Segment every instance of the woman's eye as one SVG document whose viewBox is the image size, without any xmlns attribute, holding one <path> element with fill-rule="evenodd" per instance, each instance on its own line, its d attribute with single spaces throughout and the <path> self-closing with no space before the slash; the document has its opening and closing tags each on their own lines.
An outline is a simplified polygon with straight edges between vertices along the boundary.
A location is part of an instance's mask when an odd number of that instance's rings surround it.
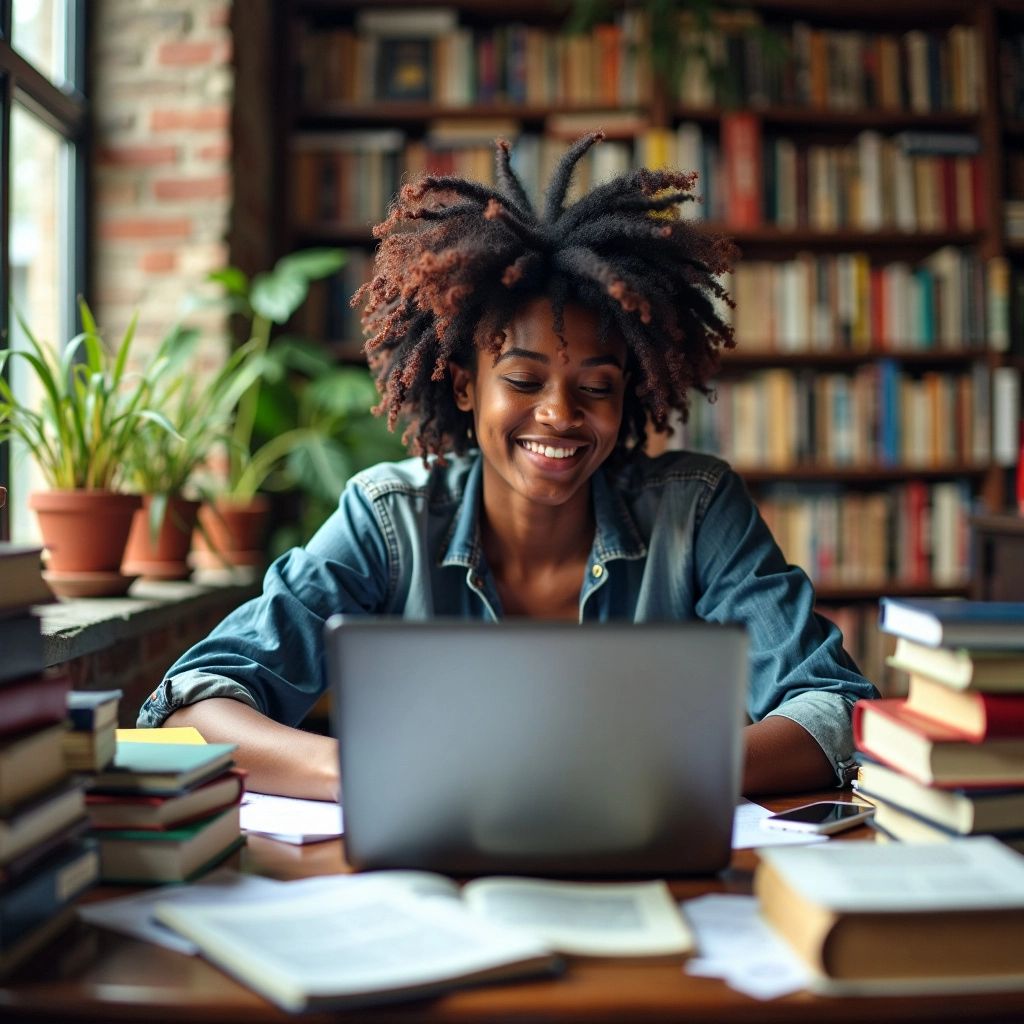
<svg viewBox="0 0 1024 1024">
<path fill-rule="evenodd" d="M 540 387 L 539 382 L 528 378 L 524 378 L 509 376 L 504 376 L 504 381 L 518 391 L 533 391 Z"/>
<path fill-rule="evenodd" d="M 611 395 L 613 391 L 612 385 L 606 384 L 588 384 L 582 386 L 581 390 L 588 394 L 599 397 L 603 397 Z"/>
</svg>

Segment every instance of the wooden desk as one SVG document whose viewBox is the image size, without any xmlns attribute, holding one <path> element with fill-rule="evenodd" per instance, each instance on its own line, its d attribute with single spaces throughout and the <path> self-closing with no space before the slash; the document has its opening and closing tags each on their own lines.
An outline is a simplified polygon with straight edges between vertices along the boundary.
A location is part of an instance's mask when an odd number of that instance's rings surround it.
<svg viewBox="0 0 1024 1024">
<path fill-rule="evenodd" d="M 80 924 L 0 987 L 0 1021 L 127 1022 L 189 1024 L 299 1020 L 315 1024 L 331 1020 L 457 1024 L 524 1024 L 561 1021 L 636 1024 L 677 1021 L 729 1024 L 794 1021 L 812 1024 L 858 1021 L 1011 1021 L 1024 1019 L 1024 993 L 918 998 L 824 999 L 803 993 L 770 1002 L 758 1002 L 735 992 L 718 980 L 686 976 L 678 962 L 575 959 L 561 978 L 466 989 L 429 1000 L 344 1014 L 289 1017 L 206 962 L 99 929 Z M 348 871 L 340 841 L 295 848 L 254 836 L 240 856 L 242 869 L 286 879 Z M 672 882 L 674 894 L 683 900 L 709 892 L 749 893 L 756 857 L 751 851 L 738 851 L 729 870 L 718 878 Z M 836 795 L 832 793 L 769 802 L 778 808 Z M 864 827 L 845 834 L 849 839 L 867 839 L 872 834 Z"/>
</svg>

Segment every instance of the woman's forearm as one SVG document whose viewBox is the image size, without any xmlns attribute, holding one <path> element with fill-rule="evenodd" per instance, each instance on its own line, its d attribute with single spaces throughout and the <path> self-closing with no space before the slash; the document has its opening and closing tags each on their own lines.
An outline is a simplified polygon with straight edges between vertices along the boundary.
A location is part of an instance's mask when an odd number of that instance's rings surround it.
<svg viewBox="0 0 1024 1024">
<path fill-rule="evenodd" d="M 194 726 L 210 742 L 229 742 L 238 744 L 234 762 L 248 773 L 247 786 L 250 790 L 312 799 L 335 800 L 339 798 L 338 746 L 335 739 L 307 732 L 277 723 L 245 704 L 228 698 L 211 698 L 178 709 L 167 718 L 164 726 Z"/>
<path fill-rule="evenodd" d="M 830 788 L 836 786 L 836 773 L 821 747 L 811 734 L 795 721 L 781 716 L 770 716 L 757 723 L 747 726 L 744 731 L 744 762 L 742 791 L 744 795 L 775 794 Z"/>
</svg>

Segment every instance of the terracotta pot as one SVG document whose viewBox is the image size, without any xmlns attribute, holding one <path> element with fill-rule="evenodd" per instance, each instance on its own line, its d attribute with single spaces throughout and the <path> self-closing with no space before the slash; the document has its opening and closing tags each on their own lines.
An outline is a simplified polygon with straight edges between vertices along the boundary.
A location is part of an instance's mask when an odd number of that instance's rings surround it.
<svg viewBox="0 0 1024 1024">
<path fill-rule="evenodd" d="M 120 567 L 134 513 L 142 505 L 140 496 L 97 490 L 55 491 L 33 492 L 29 497 L 29 507 L 36 512 L 47 554 L 47 580 L 58 596 L 100 596 L 123 593 L 133 580 L 121 573 Z"/>
<path fill-rule="evenodd" d="M 176 496 L 169 497 L 163 522 L 155 543 L 151 534 L 149 520 L 152 497 L 144 496 L 142 509 L 135 512 L 122 565 L 122 571 L 149 579 L 175 580 L 188 578 L 191 571 L 187 561 L 200 502 Z"/>
<path fill-rule="evenodd" d="M 264 545 L 269 522 L 270 502 L 264 495 L 258 495 L 251 501 L 241 503 L 222 498 L 216 499 L 212 505 L 206 503 L 201 506 L 198 516 L 199 527 L 194 534 L 192 560 L 195 567 L 202 569 L 218 569 L 240 567 L 260 567 L 265 561 Z"/>
</svg>

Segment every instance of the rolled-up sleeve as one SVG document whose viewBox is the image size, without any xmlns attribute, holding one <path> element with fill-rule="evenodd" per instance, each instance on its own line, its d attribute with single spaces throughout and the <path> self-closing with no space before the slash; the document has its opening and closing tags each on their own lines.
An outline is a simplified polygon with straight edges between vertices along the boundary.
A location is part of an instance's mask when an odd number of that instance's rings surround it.
<svg viewBox="0 0 1024 1024">
<path fill-rule="evenodd" d="M 305 548 L 296 548 L 279 557 L 266 572 L 262 594 L 233 611 L 204 639 L 179 658 L 140 709 L 138 727 L 159 727 L 177 708 L 213 697 L 226 697 L 243 702 L 275 720 L 293 726 L 300 722 L 327 686 L 322 634 L 325 621 L 333 614 L 369 614 L 384 610 L 393 574 L 385 532 L 365 491 L 355 483 L 344 490 L 338 508 Z"/>
<path fill-rule="evenodd" d="M 701 618 L 717 622 L 740 622 L 748 628 L 751 679 L 748 689 L 748 713 L 755 722 L 769 715 L 779 715 L 797 722 L 814 737 L 834 767 L 838 786 L 846 783 L 856 771 L 850 711 L 857 699 L 878 697 L 877 689 L 862 675 L 843 647 L 839 628 L 814 611 L 814 587 L 802 569 L 788 564 L 737 474 L 731 470 L 723 474 L 697 529 L 695 540 L 699 595 L 696 611 Z"/>
</svg>

